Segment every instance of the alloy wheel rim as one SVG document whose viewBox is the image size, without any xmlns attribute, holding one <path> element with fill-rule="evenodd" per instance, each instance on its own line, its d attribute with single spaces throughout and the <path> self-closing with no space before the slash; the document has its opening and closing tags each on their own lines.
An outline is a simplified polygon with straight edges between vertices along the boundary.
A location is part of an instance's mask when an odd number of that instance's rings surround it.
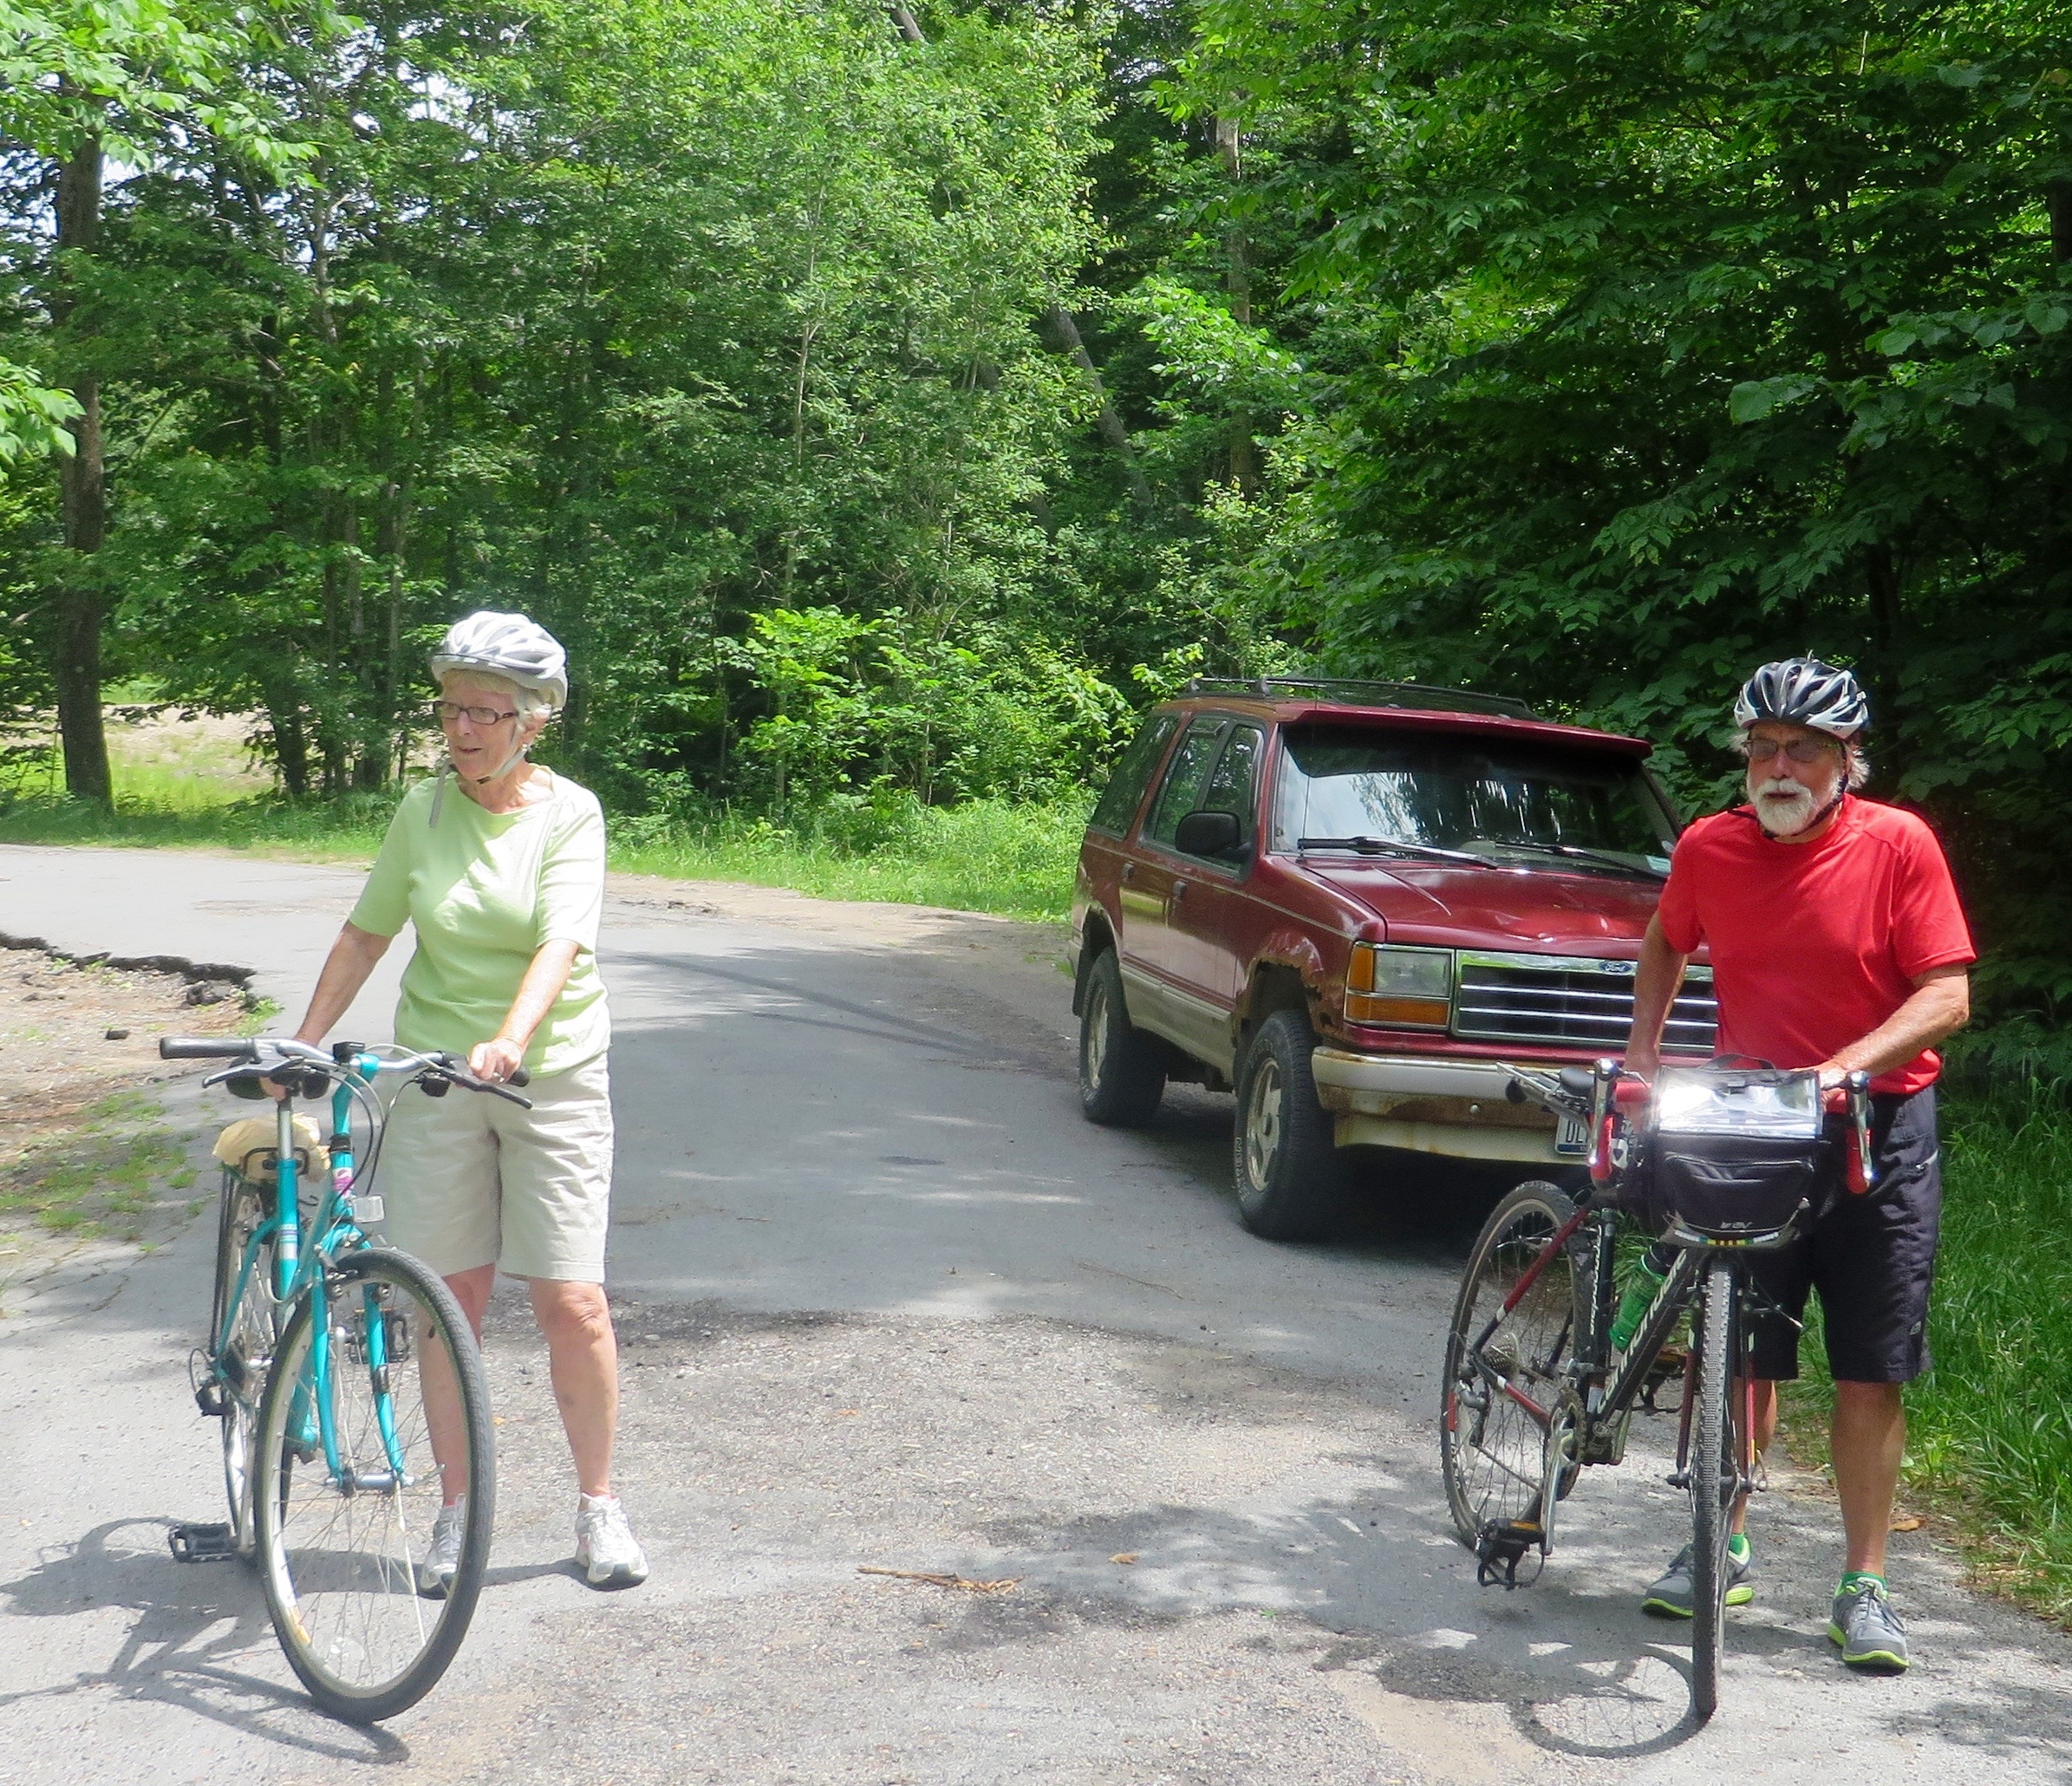
<svg viewBox="0 0 2072 1786">
<path fill-rule="evenodd" d="M 1248 1176 L 1254 1187 L 1264 1189 L 1267 1185 L 1280 1146 L 1283 1091 L 1277 1062 L 1269 1058 L 1262 1062 L 1254 1078 L 1247 1111 L 1245 1148 Z"/>
<path fill-rule="evenodd" d="M 1083 1054 L 1083 1073 L 1089 1088 L 1097 1090 L 1101 1086 L 1108 1046 L 1108 998 L 1104 987 L 1096 985 L 1091 992 Z"/>
</svg>

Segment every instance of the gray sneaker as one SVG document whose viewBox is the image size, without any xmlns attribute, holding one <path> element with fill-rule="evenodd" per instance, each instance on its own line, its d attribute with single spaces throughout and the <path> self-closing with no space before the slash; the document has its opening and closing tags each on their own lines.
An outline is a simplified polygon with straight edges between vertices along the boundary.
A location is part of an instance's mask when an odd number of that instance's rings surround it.
<svg viewBox="0 0 2072 1786">
<path fill-rule="evenodd" d="M 1688 1619 L 1694 1617 L 1693 1548 L 1687 1544 L 1678 1555 L 1664 1574 L 1651 1587 L 1642 1601 L 1642 1610 L 1654 1616 Z M 1746 1604 L 1754 1598 L 1756 1569 L 1752 1552 L 1739 1560 L 1729 1553 L 1725 1604 L 1731 1606 Z"/>
<path fill-rule="evenodd" d="M 451 1504 L 443 1507 L 435 1519 L 428 1552 L 416 1571 L 419 1594 L 427 1597 L 444 1598 L 456 1576 L 465 1529 L 466 1498 L 464 1495 Z"/>
<path fill-rule="evenodd" d="M 1910 1665 L 1905 1627 L 1892 1607 L 1885 1587 L 1873 1579 L 1863 1579 L 1834 1597 L 1828 1635 L 1841 1649 L 1841 1659 L 1851 1667 L 1875 1672 L 1902 1672 Z"/>
</svg>

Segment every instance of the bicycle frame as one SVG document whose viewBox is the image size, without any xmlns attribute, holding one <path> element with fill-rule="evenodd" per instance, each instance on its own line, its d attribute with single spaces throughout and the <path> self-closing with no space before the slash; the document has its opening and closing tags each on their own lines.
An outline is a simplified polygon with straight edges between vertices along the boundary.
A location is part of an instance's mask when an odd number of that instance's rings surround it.
<svg viewBox="0 0 2072 1786">
<path fill-rule="evenodd" d="M 292 1094 L 277 1098 L 274 1210 L 247 1240 L 234 1293 L 227 1301 L 224 1328 L 216 1336 L 210 1366 L 219 1375 L 238 1307 L 265 1243 L 274 1241 L 274 1280 L 268 1294 L 283 1312 L 309 1294 L 326 1299 L 320 1318 L 316 1318 L 307 1384 L 298 1385 L 290 1422 L 298 1445 L 320 1444 L 330 1481 L 344 1489 L 381 1491 L 404 1477 L 404 1463 L 394 1427 L 393 1403 L 387 1388 L 388 1332 L 370 1288 L 364 1288 L 367 1366 L 374 1385 L 377 1420 L 389 1467 L 387 1476 L 355 1470 L 349 1483 L 339 1450 L 330 1390 L 332 1338 L 327 1268 L 339 1254 L 364 1245 L 367 1237 L 355 1219 L 350 1124 L 353 1092 L 349 1082 L 341 1078 L 330 1093 L 332 1181 L 316 1203 L 305 1234 L 301 1210 L 301 1164 L 296 1153 Z M 364 1052 L 353 1057 L 349 1071 L 369 1084 L 386 1064 Z"/>
</svg>

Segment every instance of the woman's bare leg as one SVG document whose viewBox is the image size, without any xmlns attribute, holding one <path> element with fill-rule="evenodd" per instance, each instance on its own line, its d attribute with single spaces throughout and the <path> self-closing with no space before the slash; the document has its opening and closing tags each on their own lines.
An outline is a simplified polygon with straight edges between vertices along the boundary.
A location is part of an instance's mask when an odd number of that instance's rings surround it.
<svg viewBox="0 0 2072 1786">
<path fill-rule="evenodd" d="M 440 1463 L 444 1501 L 449 1505 L 467 1492 L 466 1453 L 459 1388 L 452 1366 L 443 1348 L 431 1344 L 428 1333 L 419 1335 L 421 1381 L 433 1456 Z M 484 1314 L 494 1285 L 495 1266 L 485 1265 L 447 1276 L 445 1281 L 459 1301 L 477 1340 L 480 1340 Z"/>
<path fill-rule="evenodd" d="M 595 1497 L 609 1496 L 611 1464 L 618 1405 L 616 1337 L 603 1285 L 534 1278 L 530 1282 L 534 1312 L 549 1348 L 551 1381 L 583 1494 Z"/>
</svg>

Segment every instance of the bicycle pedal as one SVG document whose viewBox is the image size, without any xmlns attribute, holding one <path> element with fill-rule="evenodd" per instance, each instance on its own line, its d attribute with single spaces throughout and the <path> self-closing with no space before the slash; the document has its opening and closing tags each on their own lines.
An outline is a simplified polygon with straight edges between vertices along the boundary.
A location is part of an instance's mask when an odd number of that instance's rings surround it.
<svg viewBox="0 0 2072 1786">
<path fill-rule="evenodd" d="M 168 1543 L 173 1558 L 180 1563 L 199 1563 L 220 1561 L 235 1561 L 238 1554 L 231 1527 L 226 1523 L 192 1522 L 173 1527 L 168 1533 Z"/>
<path fill-rule="evenodd" d="M 1474 1549 L 1478 1562 L 1477 1586 L 1502 1585 L 1508 1591 L 1517 1588 L 1516 1568 L 1527 1552 L 1542 1543 L 1543 1529 L 1535 1522 L 1489 1522 L 1479 1534 Z"/>
</svg>

